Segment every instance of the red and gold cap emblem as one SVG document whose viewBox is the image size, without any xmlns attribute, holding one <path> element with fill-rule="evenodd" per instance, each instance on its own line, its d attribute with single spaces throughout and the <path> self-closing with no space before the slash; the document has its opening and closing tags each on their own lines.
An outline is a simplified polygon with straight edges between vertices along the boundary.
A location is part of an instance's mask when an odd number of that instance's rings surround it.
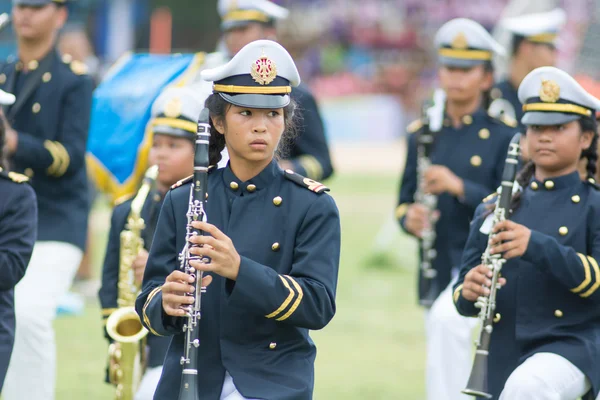
<svg viewBox="0 0 600 400">
<path fill-rule="evenodd" d="M 267 85 L 272 82 L 276 78 L 277 74 L 277 69 L 275 63 L 264 54 L 252 64 L 251 71 L 251 75 L 254 80 L 261 85 Z"/>
</svg>

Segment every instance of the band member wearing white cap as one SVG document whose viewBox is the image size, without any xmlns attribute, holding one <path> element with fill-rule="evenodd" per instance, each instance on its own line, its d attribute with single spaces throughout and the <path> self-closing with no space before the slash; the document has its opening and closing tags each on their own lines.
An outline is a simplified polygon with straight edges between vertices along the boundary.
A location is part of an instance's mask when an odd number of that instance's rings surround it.
<svg viewBox="0 0 600 400">
<path fill-rule="evenodd" d="M 306 85 L 301 84 L 292 89 L 291 97 L 298 105 L 297 112 L 300 116 L 297 125 L 297 136 L 282 153 L 283 158 L 279 163 L 283 169 L 290 169 L 313 180 L 325 180 L 333 174 L 333 167 L 323 121 L 316 100 Z M 277 23 L 287 18 L 289 11 L 285 8 L 266 0 L 219 0 L 218 10 L 222 19 L 221 28 L 223 35 L 222 43 L 225 51 L 231 56 L 235 55 L 242 47 L 251 42 L 260 39 L 277 40 Z"/>
<path fill-rule="evenodd" d="M 504 99 L 495 103 L 490 111 L 495 113 L 505 112 L 520 123 L 523 113 L 517 94 L 517 90 L 523 78 L 534 69 L 543 66 L 555 66 L 557 55 L 556 44 L 558 35 L 566 20 L 566 14 L 562 9 L 557 8 L 547 12 L 528 14 L 504 19 L 500 21 L 499 26 L 511 33 L 511 60 L 508 75 L 495 86 L 491 93 L 493 99 Z M 521 129 L 525 127 L 520 124 Z"/>
<path fill-rule="evenodd" d="M 496 233 L 489 242 L 492 254 L 501 254 L 507 261 L 502 268 L 501 290 L 496 293 L 495 321 L 492 332 L 487 366 L 489 391 L 493 399 L 509 400 L 594 399 L 600 391 L 600 306 L 600 267 L 600 194 L 593 178 L 596 171 L 598 133 L 594 115 L 600 108 L 600 101 L 588 93 L 567 73 L 554 67 L 541 67 L 528 74 L 519 86 L 518 95 L 524 110 L 522 122 L 526 127 L 527 143 L 530 159 L 516 178 L 521 190 L 513 197 L 507 219 L 491 228 L 490 204 L 482 204 L 472 225 L 464 252 L 460 276 L 454 294 L 457 310 L 466 317 L 479 313 L 474 304 L 480 296 L 490 296 L 489 270 L 481 262 L 481 256 L 488 244 L 490 231 Z M 583 156 L 587 159 L 587 179 L 582 181 L 576 167 Z"/>
<path fill-rule="evenodd" d="M 201 72 L 205 80 L 214 82 L 213 93 L 205 102 L 210 114 L 209 164 L 214 166 L 219 160 L 223 146 L 228 147 L 230 160 L 225 168 L 208 168 L 206 200 L 205 208 L 207 222 L 192 222 L 190 226 L 201 231 L 201 235 L 185 235 L 192 185 L 191 178 L 180 181 L 165 196 L 144 276 L 142 292 L 136 302 L 136 309 L 146 328 L 159 335 L 172 337 L 154 399 L 171 398 L 180 391 L 182 376 L 181 360 L 187 343 L 191 346 L 198 340 L 197 364 L 185 366 L 186 376 L 195 376 L 199 398 L 203 400 L 282 399 L 308 400 L 313 398 L 316 349 L 308 331 L 325 327 L 335 314 L 335 299 L 340 253 L 340 221 L 336 205 L 325 186 L 291 171 L 281 171 L 274 154 L 280 142 L 288 137 L 294 106 L 290 93 L 301 81 L 290 54 L 274 41 L 260 40 L 246 45 L 224 66 Z M 205 273 L 203 286 L 210 285 L 202 296 L 199 335 L 188 342 L 182 328 L 188 319 L 186 308 L 195 301 L 193 277 L 181 271 L 178 254 L 188 242 L 195 244 L 189 251 L 204 260 L 190 262 L 190 266 Z"/>
<path fill-rule="evenodd" d="M 421 304 L 431 308 L 426 316 L 427 353 L 426 372 L 427 400 L 455 400 L 461 398 L 460 392 L 468 380 L 471 363 L 472 335 L 476 320 L 459 316 L 452 302 L 452 282 L 457 276 L 462 250 L 468 235 L 469 223 L 478 204 L 500 185 L 504 161 L 510 140 L 515 132 L 513 127 L 487 113 L 486 94 L 493 84 L 492 56 L 504 50 L 480 24 L 468 19 L 460 18 L 449 21 L 440 28 L 435 37 L 435 43 L 438 53 L 440 83 L 446 94 L 440 108 L 426 120 L 419 120 L 409 126 L 408 153 L 400 190 L 399 204 L 396 215 L 403 230 L 420 239 L 419 298 Z M 434 138 L 429 157 L 418 156 L 427 136 Z M 435 207 L 426 205 L 419 193 L 426 193 L 437 197 Z M 432 164 L 424 171 L 418 172 L 418 164 Z M 430 261 L 424 260 L 423 255 L 429 256 L 433 251 L 437 255 Z M 433 127 L 433 119 L 440 121 L 438 129 Z M 433 235 L 433 245 L 427 245 Z M 424 269 L 424 261 L 431 265 Z"/>
<path fill-rule="evenodd" d="M 200 97 L 190 86 L 171 87 L 162 92 L 152 106 L 153 118 L 149 121 L 152 131 L 152 145 L 149 155 L 150 163 L 158 168 L 154 186 L 150 191 L 117 200 L 117 204 L 113 211 L 110 230 L 102 274 L 102 286 L 98 293 L 102 308 L 103 318 L 109 318 L 122 303 L 127 303 L 132 287 L 140 287 L 163 200 L 170 187 L 193 172 L 194 144 L 196 137 L 196 125 L 198 116 L 203 108 L 205 99 Z M 171 338 L 158 336 L 149 333 L 145 340 L 147 347 L 144 373 L 138 388 L 128 382 L 123 387 L 133 386 L 134 400 L 152 400 L 161 374 L 164 358 Z M 127 266 L 133 273 L 135 283 L 122 279 L 121 269 L 124 260 L 121 236 L 123 231 L 131 229 L 128 225 L 133 202 L 143 204 L 142 209 L 137 211 L 145 223 L 141 233 L 144 248 L 130 259 L 131 265 Z M 112 358 L 108 375 L 110 382 L 119 385 L 118 367 L 114 366 L 120 361 Z M 111 345 L 109 354 L 113 354 L 121 345 L 113 335 L 112 330 L 105 329 L 105 336 Z M 132 398 L 132 393 L 125 393 L 126 388 L 121 390 L 125 397 Z M 121 363 L 120 368 L 125 369 L 132 367 Z"/>
</svg>

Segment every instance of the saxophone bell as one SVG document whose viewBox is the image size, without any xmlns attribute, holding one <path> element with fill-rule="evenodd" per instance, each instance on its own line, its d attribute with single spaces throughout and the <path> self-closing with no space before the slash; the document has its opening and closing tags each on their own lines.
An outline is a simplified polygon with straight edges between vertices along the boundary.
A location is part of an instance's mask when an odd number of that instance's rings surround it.
<svg viewBox="0 0 600 400">
<path fill-rule="evenodd" d="M 145 202 L 158 175 L 158 166 L 152 166 L 147 170 L 142 184 L 131 204 L 131 208 L 125 228 L 120 234 L 120 242 L 118 296 L 117 303 L 119 308 L 110 314 L 106 322 L 107 335 L 114 341 L 109 347 L 109 381 L 116 385 L 115 400 L 133 400 L 146 367 L 146 353 L 145 348 L 148 330 L 143 327 L 134 307 L 136 297 L 140 290 L 139 284 L 135 282 L 133 271 L 131 267 L 136 257 L 145 246 L 141 234 L 145 226 L 145 222 L 141 216 L 141 211 Z"/>
</svg>

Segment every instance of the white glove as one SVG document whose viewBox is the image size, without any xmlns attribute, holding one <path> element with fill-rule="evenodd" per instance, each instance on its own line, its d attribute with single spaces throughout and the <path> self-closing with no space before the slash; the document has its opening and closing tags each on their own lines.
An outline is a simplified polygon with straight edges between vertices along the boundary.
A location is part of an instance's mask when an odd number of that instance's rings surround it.
<svg viewBox="0 0 600 400">
<path fill-rule="evenodd" d="M 15 102 L 16 98 L 13 94 L 4 91 L 0 89 L 0 105 L 11 105 Z"/>
</svg>

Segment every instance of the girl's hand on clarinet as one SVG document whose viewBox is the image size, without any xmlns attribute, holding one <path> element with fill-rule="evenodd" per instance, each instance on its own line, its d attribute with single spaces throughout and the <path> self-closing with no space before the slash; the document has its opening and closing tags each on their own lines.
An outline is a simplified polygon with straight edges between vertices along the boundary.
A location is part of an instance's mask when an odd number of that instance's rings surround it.
<svg viewBox="0 0 600 400">
<path fill-rule="evenodd" d="M 481 296 L 488 296 L 490 293 L 491 279 L 493 274 L 489 268 L 482 264 L 481 264 L 476 267 L 472 268 L 466 275 L 463 282 L 463 286 L 461 292 L 462 297 L 469 301 L 474 302 Z M 499 278 L 498 282 L 499 286 L 503 286 L 507 283 L 505 278 Z"/>
<path fill-rule="evenodd" d="M 182 271 L 175 270 L 167 277 L 165 283 L 161 288 L 162 294 L 162 305 L 164 310 L 167 315 L 181 317 L 185 316 L 186 312 L 182 307 L 187 307 L 193 304 L 195 299 L 194 294 L 195 287 L 194 282 L 194 278 Z M 207 287 L 212 281 L 212 276 L 209 275 L 202 278 L 202 286 Z M 186 295 L 188 293 L 191 295 Z"/>
<path fill-rule="evenodd" d="M 200 271 L 210 271 L 224 277 L 235 281 L 238 275 L 241 261 L 241 258 L 234 246 L 230 238 L 213 225 L 205 222 L 197 221 L 193 221 L 192 226 L 211 235 L 201 235 L 191 236 L 190 241 L 195 244 L 202 246 L 200 247 L 192 247 L 189 253 L 203 257 L 209 257 L 210 261 L 206 263 L 202 261 L 190 261 L 190 265 Z"/>
<path fill-rule="evenodd" d="M 407 211 L 406 216 L 404 223 L 407 230 L 418 238 L 422 238 L 422 231 L 427 228 L 429 223 L 427 216 L 428 211 L 426 207 L 421 204 L 415 203 L 410 205 Z"/>
<path fill-rule="evenodd" d="M 428 168 L 424 175 L 425 185 L 425 191 L 432 194 L 437 195 L 447 192 L 456 197 L 462 197 L 464 194 L 464 185 L 462 179 L 452 172 L 448 167 L 440 165 L 433 165 Z"/>
<path fill-rule="evenodd" d="M 493 247 L 491 250 L 491 254 L 502 254 L 504 259 L 509 259 L 522 256 L 526 252 L 531 235 L 531 231 L 526 227 L 509 220 L 508 220 L 497 223 L 492 232 L 496 233 L 491 240 L 490 243 Z"/>
</svg>

